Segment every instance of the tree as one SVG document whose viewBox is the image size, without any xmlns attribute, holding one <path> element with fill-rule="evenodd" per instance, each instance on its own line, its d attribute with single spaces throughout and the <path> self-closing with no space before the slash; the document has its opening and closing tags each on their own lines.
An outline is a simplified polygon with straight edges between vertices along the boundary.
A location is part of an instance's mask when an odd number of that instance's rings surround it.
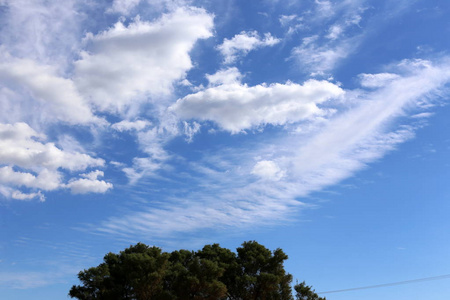
<svg viewBox="0 0 450 300">
<path fill-rule="evenodd" d="M 315 291 L 311 286 L 307 286 L 305 282 L 301 282 L 303 283 L 297 284 L 293 287 L 296 292 L 296 299 L 299 300 L 326 300 L 325 296 L 324 298 L 317 296 L 319 295 L 315 293 Z"/>
<path fill-rule="evenodd" d="M 92 268 L 80 272 L 78 276 L 83 285 L 79 286 L 73 286 L 69 292 L 69 296 L 82 300 L 101 299 L 130 299 L 148 300 L 164 298 L 165 291 L 163 288 L 164 279 L 169 265 L 169 254 L 162 252 L 160 248 L 154 247 L 150 247 L 141 243 L 139 243 L 126 249 L 119 254 L 109 253 L 104 257 L 104 262 L 97 267 Z"/>
<path fill-rule="evenodd" d="M 75 285 L 70 289 L 69 296 L 82 300 L 223 300 L 293 300 L 291 285 L 292 276 L 285 271 L 283 263 L 289 257 L 280 249 L 271 251 L 253 240 L 242 244 L 235 253 L 216 244 L 204 246 L 202 250 L 196 252 L 185 250 L 177 250 L 170 253 L 163 252 L 159 247 L 150 247 L 141 243 L 131 246 L 118 254 L 108 253 L 101 264 L 96 267 L 81 271 L 78 275 L 81 285 Z M 318 297 L 311 288 L 302 283 L 295 286 L 298 300 L 325 300 Z"/>
<path fill-rule="evenodd" d="M 218 267 L 222 269 L 223 271 L 219 279 L 226 287 L 226 295 L 224 299 L 240 299 L 235 296 L 237 292 L 235 283 L 240 273 L 241 268 L 238 264 L 235 253 L 228 249 L 220 247 L 219 244 L 205 245 L 202 250 L 200 250 L 195 254 L 199 257 L 217 263 Z"/>
<path fill-rule="evenodd" d="M 273 253 L 262 245 L 254 241 L 244 242 L 241 247 L 237 249 L 237 262 L 240 268 L 240 273 L 238 275 L 234 284 L 235 285 L 236 293 L 232 299 L 247 300 L 255 299 L 268 300 L 276 299 L 285 300 L 291 300 L 292 298 L 290 285 L 292 280 L 292 276 L 286 273 L 284 269 L 283 262 L 289 257 L 280 249 L 276 249 Z"/>
<path fill-rule="evenodd" d="M 202 258 L 195 254 L 194 252 L 185 250 L 173 251 L 170 256 L 171 268 L 169 271 L 166 282 L 168 283 L 167 290 L 171 292 L 175 299 L 206 299 L 211 300 L 224 298 L 227 290 L 225 284 L 218 280 L 225 269 L 219 267 L 217 262 Z"/>
</svg>

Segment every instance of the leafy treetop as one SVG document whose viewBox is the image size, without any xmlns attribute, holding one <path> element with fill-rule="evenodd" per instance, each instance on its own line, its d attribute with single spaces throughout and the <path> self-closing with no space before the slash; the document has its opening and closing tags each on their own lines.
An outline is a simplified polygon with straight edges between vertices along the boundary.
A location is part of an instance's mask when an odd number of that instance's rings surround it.
<svg viewBox="0 0 450 300">
<path fill-rule="evenodd" d="M 242 244 L 235 253 L 216 244 L 204 246 L 201 251 L 176 250 L 171 253 L 163 252 L 159 247 L 151 247 L 141 243 L 129 247 L 118 254 L 108 253 L 100 265 L 82 271 L 77 275 L 82 284 L 75 285 L 70 289 L 69 296 L 81 300 L 192 300 L 293 300 L 291 284 L 292 276 L 285 271 L 283 263 L 288 257 L 280 248 L 272 251 L 254 241 L 249 241 Z M 304 282 L 294 286 L 296 300 L 326 300 L 321 298 L 309 287 Z"/>
</svg>

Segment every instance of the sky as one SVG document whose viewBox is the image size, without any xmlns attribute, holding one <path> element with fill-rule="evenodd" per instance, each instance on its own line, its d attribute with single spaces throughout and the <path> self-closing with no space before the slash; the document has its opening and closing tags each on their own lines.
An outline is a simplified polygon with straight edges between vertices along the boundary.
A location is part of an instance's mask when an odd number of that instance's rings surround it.
<svg viewBox="0 0 450 300">
<path fill-rule="evenodd" d="M 138 241 L 170 251 L 178 249 L 199 250 L 206 244 L 217 243 L 234 251 L 244 241 L 255 240 L 271 249 L 281 248 L 290 256 L 284 265 L 293 278 L 313 286 L 318 293 L 450 274 L 450 131 L 450 18 L 450 2 L 445 0 L 247 0 L 66 0 L 0 0 L 0 295 L 5 299 L 65 299 L 80 270 L 98 265 L 107 252 L 118 252 Z M 448 300 L 450 286 L 448 278 L 405 285 L 327 294 L 327 300 L 423 299 Z"/>
</svg>

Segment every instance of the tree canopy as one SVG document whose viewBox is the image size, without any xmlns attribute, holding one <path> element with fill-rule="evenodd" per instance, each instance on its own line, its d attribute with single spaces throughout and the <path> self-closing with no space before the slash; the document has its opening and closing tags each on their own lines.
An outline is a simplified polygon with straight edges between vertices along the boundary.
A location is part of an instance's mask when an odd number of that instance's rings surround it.
<svg viewBox="0 0 450 300">
<path fill-rule="evenodd" d="M 171 253 L 163 252 L 159 247 L 151 247 L 141 243 L 133 245 L 117 254 L 111 253 L 106 254 L 100 265 L 79 272 L 78 277 L 82 284 L 75 285 L 70 289 L 69 296 L 81 300 L 92 300 L 96 299 L 105 300 L 198 300 L 294 300 L 291 287 L 292 276 L 285 271 L 283 263 L 288 257 L 280 248 L 272 251 L 254 241 L 249 241 L 242 244 L 235 253 L 216 244 L 204 246 L 200 251 L 176 250 Z M 303 282 L 294 286 L 296 300 L 326 300 L 321 298 L 308 286 Z"/>
<path fill-rule="evenodd" d="M 315 293 L 315 291 L 311 286 L 307 286 L 305 282 L 298 284 L 295 285 L 294 288 L 296 292 L 296 299 L 299 300 L 326 300 L 326 298 L 324 297 L 319 297 L 317 293 Z"/>
</svg>

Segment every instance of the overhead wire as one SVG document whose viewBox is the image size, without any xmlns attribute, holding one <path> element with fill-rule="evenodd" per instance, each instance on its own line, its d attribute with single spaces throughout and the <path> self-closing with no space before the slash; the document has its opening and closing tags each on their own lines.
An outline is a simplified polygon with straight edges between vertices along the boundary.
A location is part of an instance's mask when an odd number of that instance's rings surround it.
<svg viewBox="0 0 450 300">
<path fill-rule="evenodd" d="M 446 275 L 435 276 L 431 277 L 427 277 L 416 279 L 403 281 L 387 283 L 368 286 L 359 287 L 336 290 L 321 292 L 317 292 L 317 294 L 325 294 L 336 293 L 352 291 L 358 290 L 371 289 L 385 287 L 400 285 L 406 284 L 410 284 L 420 282 L 437 280 L 446 279 L 450 279 L 450 274 L 446 274 Z"/>
</svg>

